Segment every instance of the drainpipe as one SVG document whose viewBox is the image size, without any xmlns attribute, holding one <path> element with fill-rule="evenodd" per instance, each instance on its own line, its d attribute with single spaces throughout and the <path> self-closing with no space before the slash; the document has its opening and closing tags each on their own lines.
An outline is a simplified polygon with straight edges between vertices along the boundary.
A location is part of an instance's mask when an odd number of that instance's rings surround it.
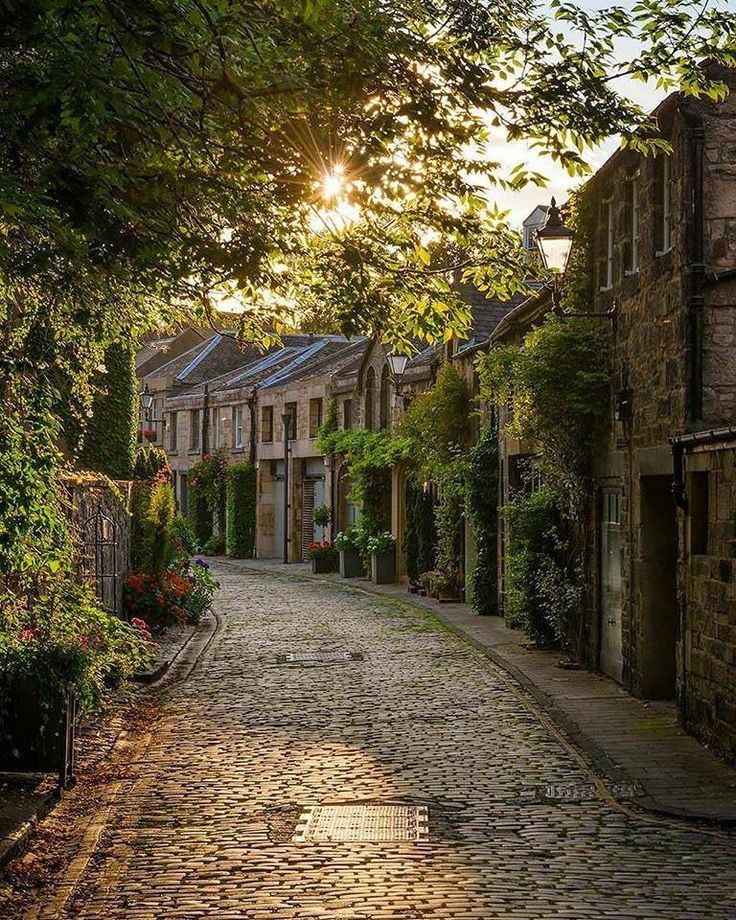
<svg viewBox="0 0 736 920">
<path fill-rule="evenodd" d="M 255 466 L 256 460 L 256 454 L 257 418 L 256 414 L 257 406 L 257 392 L 258 388 L 254 387 L 250 395 L 247 399 L 247 404 L 249 409 L 250 427 L 249 459 L 252 466 Z"/>
<path fill-rule="evenodd" d="M 209 384 L 205 382 L 203 392 L 203 407 L 202 430 L 202 456 L 206 455 L 209 451 Z"/>
<path fill-rule="evenodd" d="M 703 115 L 689 104 L 681 104 L 679 110 L 691 126 L 691 176 L 692 216 L 690 250 L 690 290 L 687 319 L 686 338 L 687 382 L 686 407 L 688 427 L 694 427 L 703 416 L 703 375 L 702 336 L 705 270 L 704 255 L 704 143 L 705 133 Z"/>
<path fill-rule="evenodd" d="M 289 414 L 283 412 L 282 417 L 283 432 L 284 468 L 284 480 L 283 529 L 283 560 L 285 564 L 289 562 L 288 554 L 289 544 L 289 509 L 290 505 L 289 486 Z"/>
</svg>

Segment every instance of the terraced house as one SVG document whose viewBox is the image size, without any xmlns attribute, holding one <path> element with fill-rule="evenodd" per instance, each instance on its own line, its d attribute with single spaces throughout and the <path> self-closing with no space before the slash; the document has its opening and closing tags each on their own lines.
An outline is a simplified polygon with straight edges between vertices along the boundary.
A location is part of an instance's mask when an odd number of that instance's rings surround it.
<svg viewBox="0 0 736 920">
<path fill-rule="evenodd" d="M 595 579 L 580 657 L 643 697 L 677 699 L 685 723 L 696 735 L 733 756 L 736 752 L 736 162 L 736 102 L 732 93 L 723 103 L 685 101 L 674 93 L 654 113 L 660 132 L 672 145 L 672 155 L 643 158 L 628 150 L 618 151 L 589 181 L 583 193 L 593 243 L 587 308 L 612 329 L 613 374 L 608 441 L 593 460 L 597 493 L 587 536 L 589 569 Z M 552 309 L 549 292 L 543 292 L 506 316 L 493 335 L 493 345 L 521 341 Z M 519 489 L 519 460 L 535 449 L 501 436 L 502 502 Z M 734 90 L 734 72 L 722 73 Z M 501 578 L 507 569 L 502 555 Z"/>
</svg>

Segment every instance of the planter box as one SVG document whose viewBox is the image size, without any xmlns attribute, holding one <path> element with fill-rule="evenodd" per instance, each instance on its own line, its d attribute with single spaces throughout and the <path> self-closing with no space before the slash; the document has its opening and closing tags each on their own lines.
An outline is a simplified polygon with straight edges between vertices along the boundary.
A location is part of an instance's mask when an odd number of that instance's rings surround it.
<svg viewBox="0 0 736 920">
<path fill-rule="evenodd" d="M 339 555 L 340 561 L 339 566 L 340 576 L 343 578 L 355 578 L 360 577 L 363 573 L 363 567 L 361 555 L 358 550 L 353 549 L 340 551 Z"/>
<path fill-rule="evenodd" d="M 319 558 L 315 558 L 311 560 L 312 574 L 320 574 L 331 573 L 337 571 L 337 560 L 329 557 L 323 557 Z"/>
<path fill-rule="evenodd" d="M 395 582 L 395 550 L 388 551 L 390 552 L 380 554 L 374 553 L 371 554 L 371 571 L 373 584 L 390 584 Z"/>
<path fill-rule="evenodd" d="M 71 697 L 66 699 L 60 698 L 45 706 L 42 702 L 37 684 L 31 679 L 21 679 L 9 688 L 5 705 L 0 716 L 0 770 L 11 772 L 58 772 L 60 785 L 64 788 L 70 784 L 73 778 L 74 762 L 74 743 L 76 720 L 76 701 Z"/>
</svg>

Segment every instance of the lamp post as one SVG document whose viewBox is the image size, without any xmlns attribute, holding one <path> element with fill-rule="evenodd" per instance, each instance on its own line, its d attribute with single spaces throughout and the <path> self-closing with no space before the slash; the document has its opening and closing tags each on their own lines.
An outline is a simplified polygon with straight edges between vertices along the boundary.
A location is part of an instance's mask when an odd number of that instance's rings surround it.
<svg viewBox="0 0 736 920">
<path fill-rule="evenodd" d="M 536 240 L 541 256 L 543 265 L 549 275 L 550 279 L 547 284 L 552 293 L 553 312 L 559 312 L 559 280 L 566 271 L 572 249 L 574 237 L 574 232 L 564 224 L 559 209 L 553 196 L 544 225 L 536 231 Z"/>
<path fill-rule="evenodd" d="M 616 308 L 616 301 L 613 301 L 611 308 L 605 312 L 574 312 L 561 310 L 559 284 L 567 269 L 574 242 L 574 231 L 564 225 L 556 200 L 552 197 L 544 225 L 536 231 L 536 240 L 544 267 L 548 274 L 548 280 L 543 283 L 552 293 L 552 312 L 556 315 L 570 317 L 605 317 L 613 320 Z"/>
<path fill-rule="evenodd" d="M 405 372 L 408 361 L 408 356 L 396 353 L 392 353 L 387 356 L 387 360 L 391 377 L 393 381 L 396 399 L 398 400 L 400 396 L 400 388 L 402 379 Z M 406 409 L 406 398 L 403 398 L 403 405 Z"/>
</svg>

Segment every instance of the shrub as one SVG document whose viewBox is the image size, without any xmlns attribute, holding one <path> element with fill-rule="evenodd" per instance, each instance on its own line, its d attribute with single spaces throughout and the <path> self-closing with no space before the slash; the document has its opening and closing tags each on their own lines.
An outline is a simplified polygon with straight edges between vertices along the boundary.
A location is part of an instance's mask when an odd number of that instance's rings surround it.
<svg viewBox="0 0 736 920">
<path fill-rule="evenodd" d="M 190 517 L 199 545 L 204 546 L 212 536 L 216 520 L 218 533 L 224 535 L 226 531 L 226 477 L 227 459 L 223 450 L 205 455 L 189 472 L 189 501 Z"/>
<path fill-rule="evenodd" d="M 205 544 L 202 550 L 204 555 L 212 556 L 225 555 L 226 547 L 225 537 L 219 534 L 213 534 Z"/>
<path fill-rule="evenodd" d="M 133 568 L 148 573 L 161 574 L 167 567 L 173 558 L 175 545 L 174 521 L 175 513 L 175 502 L 173 490 L 166 477 L 151 481 L 134 481 L 131 499 L 131 559 Z"/>
<path fill-rule="evenodd" d="M 439 478 L 441 486 L 440 500 L 435 510 L 435 524 L 437 536 L 437 546 L 435 568 L 438 576 L 436 580 L 441 583 L 441 589 L 447 594 L 458 594 L 463 584 L 463 576 L 460 564 L 465 512 L 465 483 L 466 463 L 458 459 L 441 470 Z"/>
<path fill-rule="evenodd" d="M 4 689 L 20 678 L 29 677 L 38 683 L 42 698 L 49 701 L 73 691 L 84 714 L 98 709 L 107 690 L 116 686 L 152 660 L 153 647 L 145 623 L 128 624 L 100 608 L 89 590 L 68 581 L 59 580 L 49 586 L 30 608 L 11 595 L 5 596 L 0 607 L 0 699 Z"/>
<path fill-rule="evenodd" d="M 559 501 L 549 488 L 537 492 L 520 494 L 503 510 L 509 522 L 509 535 L 506 578 L 507 617 L 511 625 L 521 626 L 529 638 L 541 645 L 556 644 L 570 647 L 576 623 L 581 621 L 584 593 L 581 565 L 570 552 L 571 540 L 569 527 L 562 514 Z"/>
<path fill-rule="evenodd" d="M 141 618 L 156 632 L 160 632 L 175 624 L 181 625 L 187 620 L 186 599 L 193 589 L 192 583 L 179 572 L 172 569 L 159 574 L 134 570 L 128 577 L 124 587 L 124 606 L 128 618 Z"/>
<path fill-rule="evenodd" d="M 189 520 L 197 542 L 200 547 L 204 547 L 213 535 L 214 516 L 205 491 L 197 488 L 196 471 L 190 470 L 188 484 L 189 488 L 188 509 Z"/>
<path fill-rule="evenodd" d="M 197 624 L 202 618 L 211 608 L 215 592 L 219 585 L 213 576 L 208 563 L 202 559 L 195 559 L 184 562 L 178 567 L 179 573 L 189 581 L 192 586 L 191 592 L 184 597 L 187 622 Z"/>
<path fill-rule="evenodd" d="M 164 469 L 170 474 L 167 456 L 164 450 L 150 443 L 140 447 L 136 453 L 133 474 L 134 478 L 143 480 L 156 478 Z"/>
<path fill-rule="evenodd" d="M 227 470 L 226 477 L 226 548 L 228 556 L 235 558 L 252 558 L 255 544 L 256 514 L 256 471 L 250 461 L 231 465 Z"/>
<path fill-rule="evenodd" d="M 199 551 L 199 547 L 193 527 L 188 519 L 180 515 L 176 515 L 173 520 L 172 527 L 175 543 L 181 547 L 180 554 L 191 556 L 195 554 Z"/>
<path fill-rule="evenodd" d="M 471 577 L 473 590 L 473 607 L 480 615 L 491 615 L 497 613 L 497 539 L 498 485 L 498 445 L 496 429 L 489 426 L 482 430 L 478 441 L 469 452 L 467 468 L 467 507 L 473 526 L 477 557 Z"/>
</svg>

